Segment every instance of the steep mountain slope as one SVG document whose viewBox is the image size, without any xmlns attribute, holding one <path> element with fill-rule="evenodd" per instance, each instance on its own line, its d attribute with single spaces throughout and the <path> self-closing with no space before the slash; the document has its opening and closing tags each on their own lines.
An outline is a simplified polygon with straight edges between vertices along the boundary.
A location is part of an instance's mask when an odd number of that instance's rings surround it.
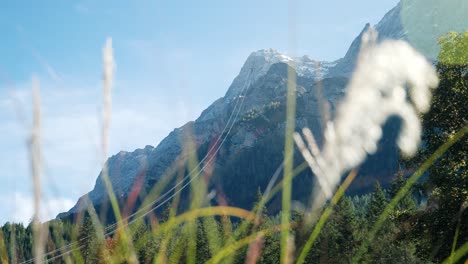
<svg viewBox="0 0 468 264">
<path fill-rule="evenodd" d="M 348 79 L 354 68 L 363 32 L 370 26 L 367 24 L 351 45 L 345 57 L 333 62 L 325 62 L 315 61 L 306 56 L 294 58 L 289 57 L 271 49 L 253 52 L 247 59 L 238 76 L 234 79 L 225 96 L 217 100 L 203 112 L 198 119 L 172 131 L 156 148 L 150 146 L 130 152 L 121 152 L 108 159 L 109 177 L 122 206 L 134 191 L 143 194 L 147 192 L 157 183 L 171 177 L 181 170 L 188 177 L 184 183 L 188 184 L 189 174 L 184 162 L 187 158 L 184 146 L 189 135 L 197 148 L 197 154 L 201 161 L 200 167 L 205 168 L 201 174 L 208 183 L 208 189 L 212 194 L 212 203 L 225 203 L 246 208 L 250 208 L 255 200 L 257 188 L 264 189 L 281 163 L 284 138 L 286 94 L 288 67 L 297 74 L 297 114 L 296 125 L 298 130 L 304 127 L 310 127 L 320 144 L 328 104 L 331 117 L 344 92 Z M 399 120 L 390 120 L 384 129 L 384 135 L 379 147 L 379 151 L 362 166 L 360 173 L 350 190 L 352 192 L 361 192 L 369 189 L 376 180 L 385 183 L 396 170 L 398 153 L 394 143 L 399 125 Z M 418 0 L 401 2 L 386 14 L 376 27 L 380 34 L 378 39 L 409 39 L 408 33 L 403 24 L 402 16 L 412 12 Z M 310 192 L 314 183 L 311 173 L 307 170 L 294 179 L 293 198 L 304 203 L 308 202 Z M 101 209 L 107 202 L 107 193 L 100 173 L 93 190 L 88 194 L 89 201 Z M 69 212 L 60 214 L 58 217 L 70 216 L 86 208 L 86 200 L 83 196 Z M 269 206 L 272 211 L 280 210 L 274 198 Z M 297 154 L 294 161 L 299 164 L 303 159 Z M 174 185 L 174 180 L 170 180 L 169 186 L 165 190 Z M 183 197 L 187 197 L 187 192 L 183 191 Z"/>
</svg>

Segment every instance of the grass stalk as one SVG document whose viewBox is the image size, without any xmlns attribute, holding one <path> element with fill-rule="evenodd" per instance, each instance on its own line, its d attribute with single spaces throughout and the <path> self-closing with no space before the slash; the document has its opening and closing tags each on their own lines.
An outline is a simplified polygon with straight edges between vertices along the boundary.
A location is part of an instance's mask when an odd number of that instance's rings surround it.
<svg viewBox="0 0 468 264">
<path fill-rule="evenodd" d="M 457 263 L 457 261 L 461 259 L 463 257 L 468 254 L 468 242 L 466 242 L 445 260 L 441 263 L 446 264 Z"/>
<path fill-rule="evenodd" d="M 40 218 L 42 195 L 41 183 L 42 165 L 41 135 L 42 121 L 41 101 L 39 80 L 33 77 L 32 84 L 33 115 L 33 124 L 30 142 L 31 165 L 34 195 L 34 211 L 33 224 L 34 246 L 34 263 L 42 263 L 42 259 L 44 254 L 44 239 L 46 235 L 42 223 L 40 222 Z"/>
<path fill-rule="evenodd" d="M 453 263 L 453 258 L 455 254 L 456 244 L 457 246 L 457 242 L 459 235 L 459 233 L 461 225 L 460 219 L 457 224 L 457 226 L 454 237 L 452 245 L 451 253 L 449 257 L 449 263 Z"/>
<path fill-rule="evenodd" d="M 260 237 L 264 237 L 284 230 L 288 230 L 293 226 L 289 222 L 288 225 L 279 225 L 266 229 L 258 231 L 242 239 L 228 245 L 223 248 L 214 256 L 205 263 L 212 264 L 219 263 L 225 258 L 230 255 L 247 246 L 253 242 Z"/>
<path fill-rule="evenodd" d="M 326 207 L 323 212 L 321 216 L 315 226 L 312 232 L 302 250 L 297 260 L 296 264 L 300 264 L 304 263 L 305 259 L 306 259 L 307 255 L 311 249 L 313 244 L 318 236 L 321 230 L 329 217 L 333 211 L 333 208 L 338 202 L 344 194 L 346 190 L 357 175 L 357 171 L 353 170 L 346 178 L 345 180 L 338 189 L 335 193 L 331 201 L 330 206 Z"/>
<path fill-rule="evenodd" d="M 296 101 L 296 75 L 295 71 L 292 67 L 288 67 L 287 94 L 286 126 L 285 136 L 284 157 L 283 179 L 282 186 L 282 201 L 281 224 L 284 226 L 288 225 L 290 221 L 291 198 L 292 188 L 293 162 L 294 148 L 293 134 L 295 129 Z M 288 255 L 287 248 L 288 242 L 290 235 L 289 229 L 281 229 L 281 263 L 285 262 Z"/>
<path fill-rule="evenodd" d="M 172 229 L 181 224 L 201 217 L 218 216 L 231 216 L 254 222 L 255 218 L 255 214 L 249 211 L 239 208 L 235 207 L 223 206 L 213 206 L 215 207 L 200 208 L 194 209 L 187 212 L 174 217 L 170 219 L 165 223 L 161 224 L 158 229 L 153 230 L 153 235 L 158 235 L 168 230 Z"/>
<path fill-rule="evenodd" d="M 7 248 L 4 237 L 2 230 L 0 228 L 0 260 L 2 263 L 6 263 L 8 264 L 8 257 Z"/>
</svg>

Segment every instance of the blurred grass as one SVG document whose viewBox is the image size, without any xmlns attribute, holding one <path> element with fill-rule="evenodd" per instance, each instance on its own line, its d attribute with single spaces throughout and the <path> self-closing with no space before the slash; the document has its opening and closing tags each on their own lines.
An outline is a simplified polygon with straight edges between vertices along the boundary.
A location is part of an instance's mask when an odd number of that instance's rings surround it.
<svg viewBox="0 0 468 264">
<path fill-rule="evenodd" d="M 346 178 L 344 182 L 340 186 L 335 193 L 331 201 L 330 206 L 326 207 L 319 219 L 312 232 L 306 243 L 303 248 L 298 258 L 296 264 L 300 264 L 304 263 L 305 259 L 306 259 L 307 255 L 311 249 L 314 242 L 317 238 L 324 225 L 328 218 L 333 212 L 333 208 L 344 194 L 346 190 L 355 178 L 357 174 L 357 170 L 353 170 Z"/>
<path fill-rule="evenodd" d="M 215 225 L 215 216 L 236 217 L 247 220 L 253 223 L 257 223 L 262 207 L 278 192 L 288 185 L 292 179 L 308 166 L 305 162 L 295 168 L 291 168 L 289 174 L 272 188 L 270 193 L 263 196 L 258 205 L 251 211 L 238 208 L 224 206 L 208 207 L 203 202 L 204 195 L 196 197 L 201 194 L 194 191 L 191 209 L 185 213 L 177 215 L 177 206 L 179 195 L 175 197 L 167 222 L 152 226 L 151 236 L 158 237 L 163 236 L 163 243 L 154 259 L 154 263 L 179 262 L 184 252 L 184 243 L 176 243 L 171 252 L 167 251 L 170 242 L 176 234 L 172 232 L 176 227 L 185 225 L 188 229 L 186 233 L 179 239 L 193 242 L 187 253 L 187 262 L 196 263 L 196 231 L 195 220 L 202 217 L 205 225 L 211 226 Z M 280 219 L 287 222 L 275 227 L 252 232 L 245 237 L 241 238 L 247 228 L 244 222 L 233 230 L 231 224 L 224 225 L 224 232 L 219 232 L 214 227 L 208 238 L 209 246 L 212 256 L 208 263 L 219 263 L 236 253 L 256 240 L 278 232 L 289 232 L 291 225 L 289 217 Z M 352 261 L 357 263 L 368 245 L 372 241 L 385 220 L 393 210 L 398 202 L 407 194 L 411 187 L 433 163 L 468 132 L 468 126 L 462 129 L 436 151 L 409 179 L 405 185 L 390 202 L 371 230 L 366 243 L 362 245 Z M 297 263 L 304 263 L 305 259 L 313 244 L 333 210 L 333 206 L 338 202 L 353 179 L 356 175 L 356 171 L 352 171 L 334 195 L 329 206 L 325 208 L 322 214 L 297 259 Z M 108 251 L 106 259 L 113 262 L 120 262 L 125 259 L 136 261 L 134 246 L 131 242 L 134 233 L 128 223 L 123 223 L 116 226 L 117 232 L 116 236 L 120 238 L 118 248 L 127 249 L 112 256 Z M 69 249 L 59 250 L 65 263 L 84 263 L 84 259 L 79 249 L 78 239 L 75 235 L 71 241 L 76 243 Z M 443 263 L 455 263 L 468 253 L 468 243 L 455 250 L 454 244 L 452 255 Z M 104 238 L 105 233 L 91 204 L 88 209 L 91 213 L 93 225 L 97 227 L 99 233 Z M 6 263 L 7 255 L 3 237 L 0 235 L 0 256 L 2 263 Z M 229 236 L 230 231 L 237 234 L 228 244 L 222 245 L 222 237 Z M 192 155 L 189 170 L 196 169 L 198 158 Z M 196 182 L 191 186 L 191 190 L 198 190 L 204 182 Z M 55 230 L 49 235 L 60 237 L 59 231 Z M 153 189 L 163 190 L 158 183 Z M 57 247 L 65 245 L 65 241 L 61 240 Z M 290 197 L 289 199 L 285 209 L 290 209 Z M 179 182 L 184 173 L 178 173 Z M 84 217 L 78 217 L 77 221 L 82 222 Z M 288 246 L 280 244 L 284 247 Z"/>
<path fill-rule="evenodd" d="M 289 224 L 291 216 L 291 200 L 292 184 L 294 147 L 293 134 L 295 129 L 296 115 L 296 73 L 292 67 L 288 67 L 287 84 L 287 99 L 286 122 L 284 153 L 283 182 L 282 180 L 282 201 L 281 222 L 284 227 Z M 288 259 L 289 251 L 293 249 L 288 247 L 288 242 L 290 238 L 290 234 L 288 229 L 281 229 L 281 263 L 289 263 Z"/>
<path fill-rule="evenodd" d="M 464 244 L 458 249 L 451 254 L 443 263 L 446 264 L 457 263 L 460 259 L 468 254 L 468 242 L 467 242 Z"/>
<path fill-rule="evenodd" d="M 293 226 L 289 223 L 288 225 L 281 225 L 272 227 L 268 229 L 258 231 L 246 237 L 236 241 L 236 242 L 224 247 L 219 251 L 218 251 L 216 255 L 211 258 L 207 263 L 219 263 L 226 257 L 235 253 L 239 250 L 247 246 L 258 238 L 263 237 L 270 235 L 274 233 L 280 232 L 283 230 L 289 230 Z"/>
<path fill-rule="evenodd" d="M 186 253 L 186 263 L 197 263 L 197 220 L 201 219 L 203 223 L 210 231 L 206 234 L 211 258 L 207 263 L 231 263 L 235 254 L 254 242 L 280 232 L 280 262 L 285 263 L 291 262 L 294 255 L 290 230 L 296 223 L 291 223 L 291 208 L 292 180 L 309 166 L 304 162 L 295 168 L 293 164 L 294 146 L 293 135 L 295 128 L 296 98 L 296 76 L 292 67 L 288 69 L 286 127 L 283 166 L 283 179 L 262 196 L 257 205 L 250 211 L 240 208 L 225 206 L 211 206 L 207 198 L 207 183 L 200 175 L 203 171 L 200 167 L 204 159 L 200 161 L 197 156 L 197 148 L 191 130 L 182 139 L 183 155 L 174 161 L 161 178 L 145 196 L 140 208 L 133 208 L 135 213 L 127 216 L 121 214 L 119 204 L 111 184 L 105 162 L 110 118 L 110 102 L 104 102 L 102 145 L 104 158 L 102 175 L 111 204 L 116 223 L 104 228 L 91 202 L 87 202 L 89 215 L 103 249 L 103 261 L 119 263 L 125 262 L 132 263 L 138 262 L 133 238 L 137 235 L 138 227 L 145 224 L 143 217 L 150 217 L 151 229 L 139 243 L 145 243 L 152 238 L 162 238 L 158 252 L 154 252 L 153 263 L 178 263 Z M 429 167 L 455 143 L 468 133 L 467 125 L 444 144 L 427 160 L 413 174 L 390 202 L 374 224 L 365 242 L 360 247 L 352 262 L 358 263 L 368 246 L 375 238 L 382 225 L 399 202 Z M 47 263 L 57 259 L 66 263 L 85 263 L 85 259 L 80 250 L 82 241 L 78 237 L 79 227 L 84 223 L 84 215 L 79 213 L 75 221 L 75 228 L 70 241 L 64 241 L 62 230 L 55 229 L 47 235 L 60 243 L 55 245 L 56 249 L 49 249 L 44 259 Z M 297 258 L 297 264 L 303 263 L 337 203 L 356 176 L 358 171 L 353 170 L 334 194 L 329 205 L 325 208 Z M 265 229 L 258 229 L 262 215 L 262 209 L 280 190 L 282 192 L 281 224 Z M 185 167 L 190 173 L 190 209 L 186 212 L 178 214 L 177 209 L 180 202 L 180 192 L 184 186 Z M 455 235 L 452 254 L 444 263 L 455 263 L 468 253 L 468 242 L 456 249 L 457 234 Z M 159 222 L 154 209 L 171 201 L 168 218 L 163 222 Z M 8 263 L 8 255 L 3 234 L 0 232 L 0 260 L 4 263 Z M 41 239 L 37 239 L 35 261 L 40 262 L 44 248 Z M 112 75 L 103 82 L 105 98 L 110 98 Z M 173 195 L 164 192 L 177 174 Z M 106 238 L 113 235 L 113 241 L 117 244 L 110 248 L 105 248 Z M 238 225 L 232 225 L 231 216 L 244 220 Z M 222 231 L 217 228 L 217 219 L 221 219 Z M 41 229 L 48 229 L 48 224 L 40 224 Z M 84 240 L 91 239 L 87 236 Z"/>
</svg>

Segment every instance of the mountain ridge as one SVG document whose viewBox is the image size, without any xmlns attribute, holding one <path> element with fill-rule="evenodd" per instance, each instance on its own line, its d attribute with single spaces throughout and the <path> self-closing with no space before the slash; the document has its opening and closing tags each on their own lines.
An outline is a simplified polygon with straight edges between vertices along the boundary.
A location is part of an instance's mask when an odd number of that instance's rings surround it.
<svg viewBox="0 0 468 264">
<path fill-rule="evenodd" d="M 272 49 L 263 49 L 251 53 L 223 97 L 219 98 L 203 111 L 197 119 L 175 129 L 155 147 L 150 146 L 130 152 L 121 152 L 109 158 L 107 162 L 110 180 L 118 197 L 125 198 L 129 193 L 139 175 L 145 175 L 145 188 L 149 188 L 161 179 L 176 161 L 184 156 L 182 144 L 189 130 L 196 147 L 205 149 L 205 155 L 209 155 L 210 145 L 215 145 L 219 158 L 213 163 L 214 171 L 222 172 L 224 166 L 231 164 L 229 157 L 235 157 L 239 153 L 247 153 L 269 138 L 280 138 L 284 124 L 277 114 L 264 114 L 273 109 L 281 114 L 284 109 L 288 68 L 292 68 L 298 79 L 297 91 L 299 107 L 303 113 L 299 114 L 296 121 L 298 128 L 309 126 L 320 143 L 323 126 L 324 105 L 329 104 L 331 115 L 343 96 L 348 79 L 354 69 L 363 33 L 369 28 L 371 24 L 366 24 L 361 32 L 353 41 L 344 57 L 331 62 L 313 60 L 307 56 L 297 57 L 290 57 Z M 386 14 L 375 27 L 379 34 L 379 40 L 390 39 L 409 39 L 402 23 L 401 13 L 403 4 L 400 2 Z M 85 196 L 95 205 L 103 204 L 107 196 L 100 172 L 93 190 L 79 199 L 76 205 L 67 212 L 59 214 L 59 218 L 66 217 L 87 208 Z M 390 157 L 384 167 L 388 169 L 388 175 L 395 169 L 398 153 L 388 138 L 384 142 Z M 395 137 L 395 132 L 399 126 L 398 122 L 393 120 L 387 124 L 387 138 Z M 235 205 L 247 206 L 251 194 L 247 194 L 246 202 L 239 202 Z M 258 121 L 265 130 L 250 128 Z M 313 183 L 311 175 L 306 175 L 308 185 Z M 371 157 L 371 161 L 380 162 L 378 158 Z M 230 182 L 227 178 L 232 177 L 228 175 L 221 180 Z M 275 115 L 277 120 L 268 124 Z M 369 173 L 375 173 L 375 169 L 371 168 Z M 271 159 L 278 159 L 273 154 Z M 260 184 L 265 181 L 254 181 Z"/>
<path fill-rule="evenodd" d="M 363 30 L 352 43 L 348 51 L 344 57 L 332 62 L 315 61 L 306 55 L 292 58 L 273 49 L 262 49 L 251 53 L 247 58 L 238 75 L 234 78 L 225 95 L 208 106 L 195 121 L 191 121 L 180 127 L 175 129 L 155 147 L 150 146 L 130 152 L 121 152 L 109 158 L 107 163 L 110 180 L 118 197 L 129 193 L 137 176 L 146 170 L 157 171 L 152 177 L 159 178 L 170 165 L 182 151 L 182 146 L 180 140 L 183 136 L 183 131 L 192 126 L 198 146 L 221 134 L 226 126 L 222 120 L 229 120 L 229 110 L 236 109 L 242 99 L 243 109 L 236 114 L 240 115 L 262 106 L 266 102 L 260 102 L 263 96 L 255 97 L 251 96 L 246 99 L 241 93 L 246 90 L 252 89 L 252 85 L 257 82 L 270 71 L 272 65 L 283 63 L 294 69 L 298 77 L 306 78 L 314 82 L 328 78 L 339 77 L 349 77 L 351 70 L 354 66 L 353 61 L 357 56 L 362 34 L 370 25 L 366 24 Z M 106 190 L 102 180 L 102 171 L 98 176 L 95 186 L 91 191 L 79 199 L 76 205 L 67 212 L 59 214 L 58 218 L 87 209 L 86 195 L 95 206 L 107 198 Z M 340 95 L 332 99 L 330 95 L 329 103 L 333 106 Z M 202 126 L 205 133 L 197 133 L 197 128 Z M 336 91 L 337 94 L 344 94 L 344 91 Z M 268 101 L 274 101 L 274 98 L 268 98 Z M 154 179 L 146 179 L 149 181 Z M 269 96 L 274 97 L 274 94 Z"/>
</svg>

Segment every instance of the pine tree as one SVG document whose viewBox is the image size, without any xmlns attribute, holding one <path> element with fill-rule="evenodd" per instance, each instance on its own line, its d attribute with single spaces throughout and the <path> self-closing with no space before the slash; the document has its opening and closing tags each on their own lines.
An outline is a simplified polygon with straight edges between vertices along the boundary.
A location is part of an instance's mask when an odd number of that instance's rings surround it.
<svg viewBox="0 0 468 264">
<path fill-rule="evenodd" d="M 268 217 L 268 213 L 267 208 L 265 204 L 261 204 L 263 197 L 260 187 L 258 187 L 257 192 L 257 196 L 256 201 L 254 205 L 254 212 L 258 212 L 258 213 L 261 217 L 262 218 L 266 219 Z"/>
<path fill-rule="evenodd" d="M 387 204 L 387 200 L 385 196 L 385 194 L 381 186 L 377 181 L 374 188 L 376 188 L 375 189 L 371 196 L 367 211 L 367 219 L 370 226 L 372 226 L 381 214 Z"/>
<path fill-rule="evenodd" d="M 393 212 L 392 217 L 400 220 L 404 220 L 413 214 L 417 208 L 416 204 L 412 197 L 412 188 L 399 202 Z M 395 179 L 391 183 L 389 191 L 390 199 L 394 198 L 401 189 L 406 183 L 406 179 L 403 175 L 402 171 L 399 171 Z"/>
<path fill-rule="evenodd" d="M 86 216 L 79 230 L 78 241 L 83 259 L 85 263 L 96 263 L 97 261 L 96 257 L 97 253 L 97 237 L 95 229 L 91 219 L 89 216 Z"/>
<path fill-rule="evenodd" d="M 348 197 L 343 197 L 336 206 L 335 211 L 335 220 L 337 223 L 341 236 L 338 242 L 341 246 L 341 252 L 345 260 L 346 259 L 350 259 L 353 255 L 356 243 L 359 241 L 356 234 L 358 227 L 358 221 L 355 210 L 352 200 Z"/>
</svg>

